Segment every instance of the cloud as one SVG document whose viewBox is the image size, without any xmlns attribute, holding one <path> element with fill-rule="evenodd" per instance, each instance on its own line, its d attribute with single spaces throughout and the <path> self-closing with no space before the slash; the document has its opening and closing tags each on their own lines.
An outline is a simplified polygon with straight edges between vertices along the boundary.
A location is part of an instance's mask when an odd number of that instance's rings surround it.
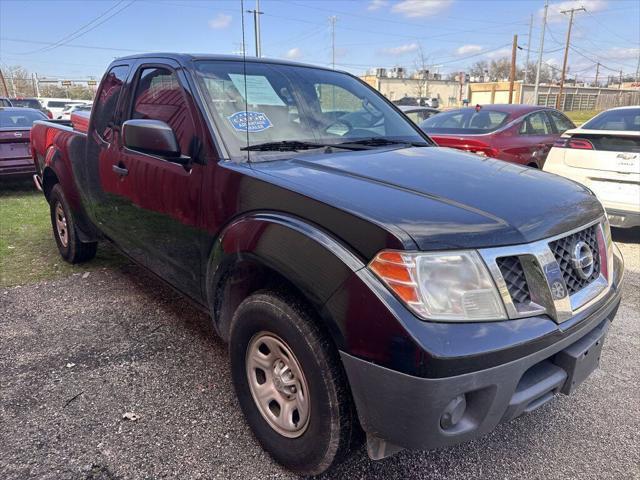
<svg viewBox="0 0 640 480">
<path fill-rule="evenodd" d="M 391 7 L 392 12 L 411 18 L 433 16 L 441 12 L 450 6 L 453 0 L 402 0 Z"/>
<path fill-rule="evenodd" d="M 296 47 L 295 47 L 293 48 L 292 48 L 286 52 L 285 57 L 292 60 L 294 59 L 298 59 L 302 57 L 302 52 L 300 48 Z"/>
<path fill-rule="evenodd" d="M 640 54 L 640 49 L 632 47 L 631 48 L 617 47 L 611 48 L 602 55 L 602 58 L 608 59 L 619 60 L 636 60 Z"/>
<path fill-rule="evenodd" d="M 470 44 L 468 45 L 464 45 L 456 49 L 456 55 L 465 55 L 478 53 L 482 51 L 483 47 L 479 45 Z"/>
<path fill-rule="evenodd" d="M 227 28 L 230 24 L 232 20 L 232 16 L 223 13 L 219 13 L 212 19 L 208 23 L 210 28 L 215 29 L 222 29 Z"/>
<path fill-rule="evenodd" d="M 485 56 L 490 59 L 497 59 L 505 57 L 511 57 L 512 49 L 507 47 L 490 52 L 488 52 Z"/>
<path fill-rule="evenodd" d="M 547 19 L 549 23 L 567 22 L 567 15 L 561 13 L 561 11 L 576 8 L 584 7 L 587 11 L 591 13 L 607 9 L 608 3 L 606 0 L 566 0 L 561 2 L 549 4 Z M 539 10 L 539 15 L 543 17 L 544 8 Z"/>
<path fill-rule="evenodd" d="M 379 9 L 388 5 L 388 0 L 371 0 L 368 6 L 367 5 L 367 10 L 372 11 L 374 11 Z"/>
<path fill-rule="evenodd" d="M 407 44 L 395 47 L 385 48 L 381 50 L 383 54 L 390 55 L 401 55 L 414 52 L 419 49 L 419 45 L 415 42 L 413 43 Z"/>
</svg>

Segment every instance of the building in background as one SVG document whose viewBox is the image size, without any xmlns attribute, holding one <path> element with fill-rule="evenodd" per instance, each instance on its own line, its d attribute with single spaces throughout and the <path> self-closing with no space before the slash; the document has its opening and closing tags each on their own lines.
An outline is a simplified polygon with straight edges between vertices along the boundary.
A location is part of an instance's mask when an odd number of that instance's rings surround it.
<svg viewBox="0 0 640 480">
<path fill-rule="evenodd" d="M 628 88 L 604 88 L 589 86 L 565 85 L 560 106 L 563 111 L 588 110 L 603 110 L 619 106 L 640 105 L 640 90 L 634 87 Z M 471 105 L 508 103 L 509 91 L 509 82 L 485 82 L 469 84 L 469 100 Z M 536 104 L 542 106 L 555 107 L 557 97 L 559 93 L 559 85 L 540 85 L 538 93 L 538 99 L 534 99 L 535 86 L 518 81 L 514 85 L 513 103 Z"/>
<path fill-rule="evenodd" d="M 360 77 L 364 81 L 376 89 L 391 101 L 398 102 L 404 99 L 420 99 L 429 105 L 433 104 L 432 99 L 437 99 L 438 107 L 447 108 L 462 106 L 462 101 L 468 97 L 468 77 L 464 73 L 456 75 L 454 80 L 445 80 L 439 73 L 432 73 L 427 70 L 419 70 L 409 75 L 405 68 L 395 67 L 391 69 L 377 68 Z"/>
</svg>

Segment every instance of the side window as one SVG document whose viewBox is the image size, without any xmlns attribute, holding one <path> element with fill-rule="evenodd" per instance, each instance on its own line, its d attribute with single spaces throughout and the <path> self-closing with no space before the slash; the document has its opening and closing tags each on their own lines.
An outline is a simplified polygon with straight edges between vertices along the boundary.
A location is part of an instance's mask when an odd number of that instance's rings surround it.
<svg viewBox="0 0 640 480">
<path fill-rule="evenodd" d="M 555 126 L 558 133 L 562 133 L 567 130 L 575 128 L 575 126 L 567 117 L 562 114 L 558 112 L 552 111 L 547 112 L 550 116 Z"/>
<path fill-rule="evenodd" d="M 413 122 L 417 124 L 424 120 L 422 117 L 422 112 L 416 111 L 412 112 L 407 112 L 406 114 Z"/>
<path fill-rule="evenodd" d="M 150 119 L 163 121 L 169 125 L 173 130 L 179 143 L 181 152 L 185 154 L 189 154 L 192 141 L 195 135 L 195 128 L 186 101 L 183 90 L 179 83 L 175 73 L 167 69 L 155 67 L 143 68 L 139 76 L 131 114 L 131 119 Z"/>
<path fill-rule="evenodd" d="M 112 123 L 115 119 L 114 117 L 121 91 L 129 70 L 129 66 L 114 66 L 107 74 L 102 82 L 100 90 L 97 95 L 92 115 L 95 130 L 100 137 L 107 142 L 111 141 L 112 135 Z"/>
<path fill-rule="evenodd" d="M 362 110 L 362 100 L 345 89 L 335 85 L 329 84 L 315 84 L 315 88 L 318 99 L 320 103 L 320 108 L 323 113 L 328 114 L 333 114 L 337 113 L 341 114 L 359 111 Z"/>
<path fill-rule="evenodd" d="M 525 118 L 520 129 L 520 133 L 526 135 L 547 135 L 551 134 L 551 126 L 545 112 L 541 111 L 529 115 Z"/>
</svg>

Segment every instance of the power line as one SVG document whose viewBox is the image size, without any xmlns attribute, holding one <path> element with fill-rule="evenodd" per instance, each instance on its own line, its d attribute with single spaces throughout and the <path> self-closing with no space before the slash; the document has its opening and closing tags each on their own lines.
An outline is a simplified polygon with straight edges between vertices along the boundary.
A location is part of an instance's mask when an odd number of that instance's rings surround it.
<svg viewBox="0 0 640 480">
<path fill-rule="evenodd" d="M 591 12 L 586 11 L 586 13 L 602 27 L 608 31 L 615 36 L 616 36 L 627 43 L 636 44 L 640 45 L 640 41 L 633 41 L 623 37 L 618 34 L 618 33 L 611 29 L 597 18 L 590 13 Z"/>
<path fill-rule="evenodd" d="M 88 33 L 131 6 L 136 0 L 132 0 L 121 8 L 114 11 L 113 10 L 120 6 L 125 0 L 120 0 L 119 2 L 78 29 L 62 38 L 56 42 L 52 46 L 46 47 L 32 51 L 22 53 L 23 55 L 27 55 L 37 53 L 53 50 Z M 102 18 L 111 12 L 113 12 L 105 18 Z M 94 23 L 101 19 L 98 23 Z"/>
<path fill-rule="evenodd" d="M 139 50 L 111 47 L 106 47 L 89 45 L 69 44 L 65 44 L 60 47 L 69 48 L 79 48 L 97 50 L 117 51 L 130 52 L 139 52 Z M 12 42 L 31 44 L 48 45 L 56 45 L 56 43 L 22 39 L 5 37 L 0 37 L 1 40 Z M 23 55 L 23 53 L 16 53 L 16 55 Z"/>
</svg>

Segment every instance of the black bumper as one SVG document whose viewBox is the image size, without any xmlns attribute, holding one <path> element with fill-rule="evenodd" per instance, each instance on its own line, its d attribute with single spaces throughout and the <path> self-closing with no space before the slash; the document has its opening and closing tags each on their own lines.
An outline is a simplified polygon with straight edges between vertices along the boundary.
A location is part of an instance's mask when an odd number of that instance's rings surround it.
<svg viewBox="0 0 640 480">
<path fill-rule="evenodd" d="M 361 360 L 346 353 L 341 353 L 362 426 L 369 436 L 400 447 L 415 449 L 429 449 L 466 442 L 491 431 L 501 422 L 509 420 L 535 409 L 551 400 L 556 393 L 569 393 L 597 367 L 604 337 L 619 305 L 620 295 L 617 291 L 568 335 L 556 343 L 512 361 L 486 369 L 446 378 L 421 378 L 408 375 Z"/>
<path fill-rule="evenodd" d="M 606 209 L 607 215 L 611 226 L 619 228 L 631 228 L 640 226 L 640 213 L 633 212 L 620 210 L 610 209 Z"/>
</svg>

